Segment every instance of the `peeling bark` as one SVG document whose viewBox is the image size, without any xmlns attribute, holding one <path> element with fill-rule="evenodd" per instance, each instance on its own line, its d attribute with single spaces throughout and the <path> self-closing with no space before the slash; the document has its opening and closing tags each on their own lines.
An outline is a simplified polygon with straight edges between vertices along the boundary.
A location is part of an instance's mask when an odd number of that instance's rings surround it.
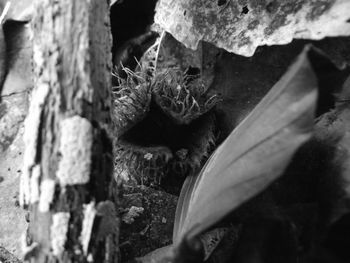
<svg viewBox="0 0 350 263">
<path fill-rule="evenodd" d="M 111 38 L 109 28 L 109 8 L 108 1 L 72 1 L 36 0 L 34 9 L 36 12 L 33 23 L 34 43 L 33 42 L 35 83 L 30 109 L 25 124 L 25 152 L 23 174 L 21 180 L 20 203 L 24 206 L 28 206 L 31 212 L 30 224 L 24 247 L 24 258 L 32 262 L 116 262 L 118 253 L 117 247 L 118 225 L 115 206 L 112 200 L 112 144 L 109 137 L 110 107 Z"/>
</svg>

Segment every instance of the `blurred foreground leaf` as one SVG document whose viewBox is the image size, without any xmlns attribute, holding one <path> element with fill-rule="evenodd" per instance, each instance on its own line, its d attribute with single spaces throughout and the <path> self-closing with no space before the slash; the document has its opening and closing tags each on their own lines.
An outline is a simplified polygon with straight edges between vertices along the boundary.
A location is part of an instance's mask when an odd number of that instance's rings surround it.
<svg viewBox="0 0 350 263">
<path fill-rule="evenodd" d="M 273 181 L 281 175 L 298 147 L 311 137 L 317 94 L 317 86 L 316 79 L 307 57 L 308 48 L 306 48 L 287 72 L 275 85 L 244 121 L 240 124 L 218 148 L 207 162 L 198 176 L 188 177 L 185 182 L 179 200 L 175 221 L 173 240 L 175 244 L 179 243 L 185 235 L 197 236 L 218 222 L 240 205 L 263 190 Z"/>
<path fill-rule="evenodd" d="M 286 73 L 274 86 L 255 108 L 216 150 L 207 162 L 198 176 L 191 176 L 187 177 L 181 192 L 176 211 L 173 239 L 174 245 L 159 249 L 142 258 L 141 262 L 182 262 L 181 257 L 186 258 L 186 255 L 179 255 L 183 242 L 194 239 L 221 220 L 239 206 L 262 191 L 272 182 L 282 174 L 297 149 L 311 137 L 314 119 L 317 95 L 317 81 L 308 59 L 309 47 L 306 47 Z M 209 244 L 203 244 L 205 248 Z"/>
</svg>

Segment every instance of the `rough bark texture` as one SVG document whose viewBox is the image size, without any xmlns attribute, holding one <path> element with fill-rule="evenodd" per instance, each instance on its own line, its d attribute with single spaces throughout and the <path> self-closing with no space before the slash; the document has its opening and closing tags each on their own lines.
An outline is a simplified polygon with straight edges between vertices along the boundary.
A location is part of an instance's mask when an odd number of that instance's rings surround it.
<svg viewBox="0 0 350 263">
<path fill-rule="evenodd" d="M 118 222 L 114 203 L 110 201 L 112 197 L 112 146 L 108 133 L 110 99 L 109 95 L 111 63 L 111 40 L 109 28 L 108 1 L 36 0 L 35 7 L 36 12 L 33 23 L 34 30 L 34 61 L 35 83 L 29 112 L 26 120 L 24 137 L 25 147 L 23 174 L 21 180 L 20 203 L 24 206 L 28 205 L 31 212 L 30 225 L 24 243 L 24 258 L 33 262 L 117 262 L 117 252 Z"/>
</svg>

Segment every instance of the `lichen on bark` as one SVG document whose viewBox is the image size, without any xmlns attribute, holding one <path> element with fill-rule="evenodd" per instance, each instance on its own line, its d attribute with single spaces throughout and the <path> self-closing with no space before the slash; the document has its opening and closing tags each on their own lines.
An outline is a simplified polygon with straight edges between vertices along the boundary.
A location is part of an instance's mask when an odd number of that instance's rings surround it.
<svg viewBox="0 0 350 263">
<path fill-rule="evenodd" d="M 87 119 L 78 116 L 74 116 L 61 121 L 61 127 L 60 150 L 61 157 L 58 165 L 58 169 L 56 175 L 60 182 L 61 186 L 80 184 L 84 184 L 89 182 L 90 178 L 91 161 L 93 138 L 93 128 L 91 124 Z"/>
</svg>

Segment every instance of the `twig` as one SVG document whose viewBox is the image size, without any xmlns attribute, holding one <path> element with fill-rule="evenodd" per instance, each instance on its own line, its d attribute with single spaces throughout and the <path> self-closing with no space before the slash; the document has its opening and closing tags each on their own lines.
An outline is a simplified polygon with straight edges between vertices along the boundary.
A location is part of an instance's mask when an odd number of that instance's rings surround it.
<svg viewBox="0 0 350 263">
<path fill-rule="evenodd" d="M 157 50 L 156 53 L 155 62 L 154 69 L 156 73 L 156 71 L 158 58 L 161 45 L 161 43 L 163 39 L 165 34 L 165 30 L 163 30 L 159 39 L 158 44 Z"/>
</svg>

